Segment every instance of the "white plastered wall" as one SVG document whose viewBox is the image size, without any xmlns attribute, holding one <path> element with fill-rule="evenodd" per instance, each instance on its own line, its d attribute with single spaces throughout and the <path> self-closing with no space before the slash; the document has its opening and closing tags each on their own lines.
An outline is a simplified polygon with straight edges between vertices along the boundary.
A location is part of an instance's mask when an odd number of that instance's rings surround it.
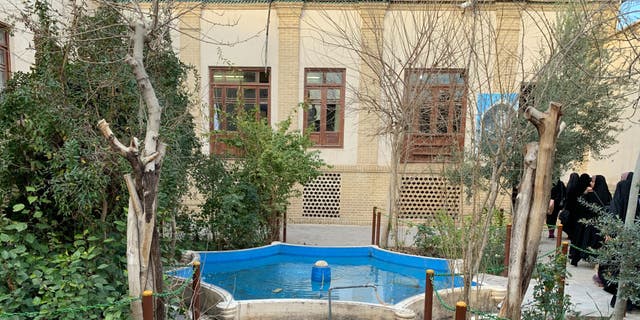
<svg viewBox="0 0 640 320">
<path fill-rule="evenodd" d="M 201 91 L 200 95 L 202 103 L 209 107 L 209 67 L 267 67 L 271 68 L 270 89 L 270 115 L 272 123 L 278 118 L 278 99 L 277 95 L 278 89 L 277 73 L 278 63 L 277 57 L 278 43 L 277 15 L 273 9 L 271 13 L 269 31 L 268 48 L 265 61 L 266 28 L 268 10 L 215 10 L 208 9 L 202 11 L 201 28 L 202 35 L 200 71 Z"/>
<path fill-rule="evenodd" d="M 360 22 L 358 12 L 354 10 L 310 10 L 304 10 L 301 18 L 300 43 L 300 67 L 299 80 L 300 86 L 299 95 L 300 101 L 304 101 L 304 68 L 337 68 L 346 69 L 345 102 L 343 148 L 319 148 L 322 158 L 328 163 L 335 165 L 355 165 L 357 161 L 357 155 L 358 141 L 357 137 L 358 127 L 358 120 L 357 111 L 359 105 L 354 96 L 353 91 L 358 89 L 360 79 L 359 66 L 359 60 L 352 50 L 337 47 L 333 44 L 340 43 L 341 39 L 335 37 L 334 25 L 344 26 L 354 35 L 359 35 Z M 300 112 L 298 119 L 300 128 L 303 128 L 303 118 Z M 358 39 L 352 39 L 355 43 Z"/>
</svg>

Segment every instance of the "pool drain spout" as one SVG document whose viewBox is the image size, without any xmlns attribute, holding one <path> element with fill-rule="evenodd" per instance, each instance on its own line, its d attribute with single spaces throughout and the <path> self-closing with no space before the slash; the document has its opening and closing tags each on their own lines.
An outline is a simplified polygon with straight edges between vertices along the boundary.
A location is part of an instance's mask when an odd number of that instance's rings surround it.
<svg viewBox="0 0 640 320">
<path fill-rule="evenodd" d="M 365 285 L 344 286 L 336 287 L 330 287 L 328 290 L 328 320 L 332 320 L 332 301 L 331 292 L 334 290 L 346 289 L 359 288 L 373 288 L 377 295 L 377 286 L 371 284 L 367 284 Z"/>
</svg>

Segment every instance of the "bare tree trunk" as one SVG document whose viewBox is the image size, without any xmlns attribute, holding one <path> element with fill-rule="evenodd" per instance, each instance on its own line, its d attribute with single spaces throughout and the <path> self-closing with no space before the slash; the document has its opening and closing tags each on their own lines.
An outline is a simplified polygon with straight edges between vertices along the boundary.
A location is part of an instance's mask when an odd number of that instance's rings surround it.
<svg viewBox="0 0 640 320">
<path fill-rule="evenodd" d="M 143 53 L 146 30 L 145 26 L 140 22 L 135 25 L 135 32 L 132 36 L 133 44 L 133 54 L 128 56 L 125 60 L 132 68 L 147 110 L 147 118 L 144 148 L 141 154 L 137 138 L 133 138 L 129 147 L 124 146 L 115 136 L 104 119 L 98 122 L 99 129 L 114 150 L 128 160 L 133 170 L 133 177 L 126 175 L 125 179 L 130 198 L 127 228 L 127 262 L 130 296 L 135 297 L 140 296 L 142 290 L 149 289 L 156 293 L 162 292 L 162 268 L 160 251 L 159 236 L 155 223 L 157 210 L 157 198 L 161 167 L 165 151 L 165 145 L 159 141 L 160 120 L 162 110 L 143 63 Z M 164 319 L 164 303 L 162 299 L 156 299 L 156 319 Z M 141 306 L 137 300 L 131 306 L 133 319 L 141 319 Z"/>
<path fill-rule="evenodd" d="M 508 275 L 509 279 L 508 286 L 508 292 L 500 312 L 501 315 L 511 319 L 519 319 L 521 315 L 521 305 L 535 267 L 542 229 L 550 196 L 551 180 L 557 138 L 560 131 L 561 105 L 552 101 L 548 110 L 544 113 L 532 107 L 528 107 L 525 111 L 525 116 L 537 129 L 539 137 L 538 151 L 533 182 L 526 185 L 522 181 L 520 193 L 524 191 L 530 194 L 532 187 L 531 206 L 527 212 L 524 208 L 520 208 L 521 204 L 526 199 L 520 199 L 516 209 L 517 213 L 514 223 L 523 224 L 516 227 L 512 233 L 512 247 L 510 255 L 510 265 Z M 522 197 L 528 197 L 523 192 Z"/>
<path fill-rule="evenodd" d="M 136 297 L 140 297 L 142 293 L 140 279 L 140 256 L 138 244 L 138 222 L 135 211 L 133 207 L 133 201 L 130 197 L 127 218 L 127 272 L 129 291 L 129 296 L 133 298 Z M 131 313 L 132 319 L 138 320 L 142 320 L 142 307 L 141 300 L 137 300 L 131 302 Z"/>
<path fill-rule="evenodd" d="M 506 317 L 507 314 L 521 314 L 521 299 L 520 295 L 522 283 L 522 272 L 524 259 L 525 245 L 525 237 L 527 225 L 527 216 L 530 212 L 533 195 L 533 191 L 534 179 L 536 171 L 538 146 L 538 142 L 533 142 L 526 145 L 524 161 L 524 170 L 520 185 L 519 192 L 516 201 L 515 210 L 513 215 L 510 252 L 507 292 L 503 306 L 500 312 L 500 317 Z"/>
<path fill-rule="evenodd" d="M 394 239 L 396 247 L 398 244 L 398 216 L 399 204 L 400 174 L 399 168 L 402 160 L 402 155 L 401 134 L 393 132 L 391 140 L 391 159 L 389 176 L 390 174 L 389 193 L 389 203 L 388 205 L 389 209 L 387 225 L 382 231 L 381 240 L 381 247 L 387 247 L 391 244 L 391 239 Z"/>
</svg>

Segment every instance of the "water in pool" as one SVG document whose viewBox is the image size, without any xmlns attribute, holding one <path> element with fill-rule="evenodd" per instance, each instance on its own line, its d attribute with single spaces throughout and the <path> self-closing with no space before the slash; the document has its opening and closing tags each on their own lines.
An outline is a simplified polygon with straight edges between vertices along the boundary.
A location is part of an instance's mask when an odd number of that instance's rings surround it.
<svg viewBox="0 0 640 320">
<path fill-rule="evenodd" d="M 226 262 L 204 263 L 202 267 L 202 280 L 207 283 L 222 287 L 233 295 L 236 300 L 297 298 L 312 299 L 327 299 L 329 287 L 355 286 L 368 284 L 377 286 L 377 293 L 371 288 L 363 288 L 332 290 L 332 300 L 346 300 L 382 304 L 394 304 L 411 296 L 424 292 L 425 273 L 424 269 L 388 263 L 368 256 L 348 257 L 327 257 L 322 259 L 328 262 L 331 269 L 331 283 L 311 282 L 311 270 L 317 258 L 304 256 L 280 254 L 250 260 Z M 436 277 L 436 288 L 450 287 L 451 277 Z"/>
</svg>

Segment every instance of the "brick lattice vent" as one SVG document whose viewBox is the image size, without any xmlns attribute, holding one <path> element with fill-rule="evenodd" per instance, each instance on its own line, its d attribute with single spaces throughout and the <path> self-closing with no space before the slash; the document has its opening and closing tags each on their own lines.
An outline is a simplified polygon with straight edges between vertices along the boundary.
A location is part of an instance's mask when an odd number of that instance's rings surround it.
<svg viewBox="0 0 640 320">
<path fill-rule="evenodd" d="M 404 219 L 430 219 L 433 215 L 439 211 L 443 211 L 453 215 L 459 213 L 460 207 L 461 187 L 449 184 L 445 178 L 432 176 L 403 176 L 401 179 L 400 196 L 400 211 L 399 218 Z"/>
<path fill-rule="evenodd" d="M 340 218 L 340 202 L 341 180 L 341 174 L 337 173 L 325 173 L 303 187 L 303 201 L 302 205 L 303 209 L 302 214 L 303 217 L 327 218 Z"/>
</svg>

